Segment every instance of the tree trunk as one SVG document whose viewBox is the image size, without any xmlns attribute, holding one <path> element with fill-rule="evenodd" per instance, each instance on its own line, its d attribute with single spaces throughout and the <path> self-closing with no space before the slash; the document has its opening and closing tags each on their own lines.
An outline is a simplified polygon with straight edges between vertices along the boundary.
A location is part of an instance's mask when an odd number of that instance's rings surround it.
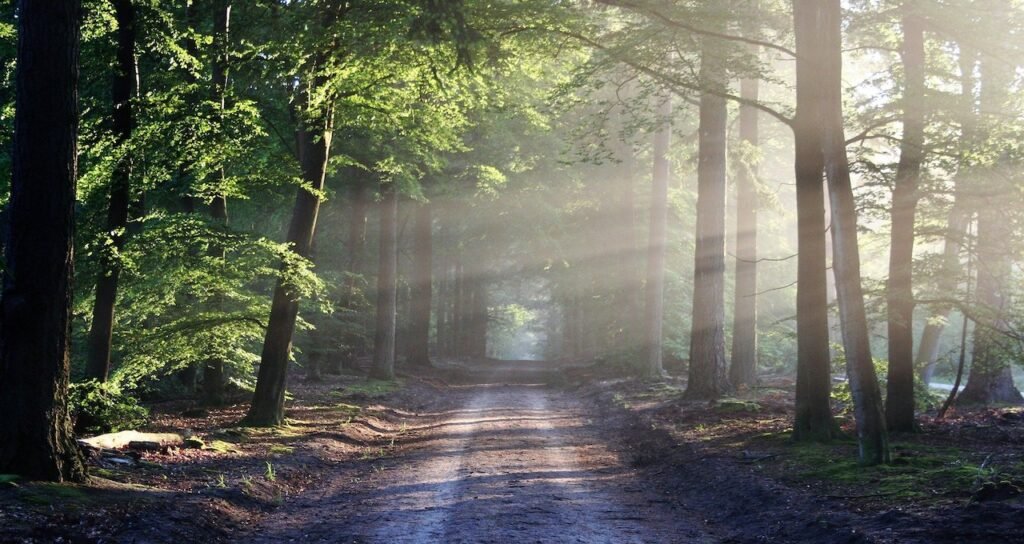
<svg viewBox="0 0 1024 544">
<path fill-rule="evenodd" d="M 978 187 L 977 208 L 977 260 L 976 301 L 980 308 L 974 332 L 973 353 L 967 384 L 958 399 L 958 404 L 995 404 L 999 403 L 1020 404 L 1024 399 L 1013 381 L 1011 362 L 1013 357 L 1004 334 L 1011 330 L 1007 320 L 1011 302 L 1009 294 L 1014 275 L 1011 255 L 1006 248 L 1006 241 L 1012 238 L 1012 219 L 1006 215 L 1001 196 L 1018 189 L 1006 182 L 1015 174 L 1002 169 L 1001 164 L 1006 158 L 999 156 L 995 163 L 986 165 L 976 182 Z M 1001 61 L 984 52 L 981 56 L 980 71 L 981 79 L 980 110 L 988 118 L 984 119 L 982 140 L 996 123 L 1002 122 L 999 112 L 1005 111 L 1013 74 L 1007 72 Z"/>
<path fill-rule="evenodd" d="M 212 78 L 214 99 L 220 102 L 222 124 L 227 105 L 228 47 L 231 7 L 230 2 L 223 2 L 218 8 L 214 16 L 215 51 L 212 69 Z M 216 406 L 224 403 L 225 364 L 223 360 L 214 358 L 205 361 L 203 369 L 203 400 L 206 405 Z M 228 225 L 228 214 L 226 197 L 222 194 L 217 194 L 210 203 L 210 215 L 214 222 L 224 227 Z M 225 255 L 224 249 L 217 244 L 212 244 L 210 250 L 212 255 L 223 259 Z M 226 173 L 222 164 L 218 170 L 219 188 L 226 184 Z M 221 306 L 221 300 L 213 300 L 215 308 Z"/>
<path fill-rule="evenodd" d="M 377 280 L 376 325 L 375 329 L 373 365 L 371 374 L 373 378 L 389 380 L 394 378 L 395 346 L 397 300 L 397 262 L 398 192 L 393 182 L 389 184 L 383 190 L 380 206 L 380 225 L 379 264 Z"/>
<path fill-rule="evenodd" d="M 976 302 L 981 308 L 974 332 L 972 359 L 967 384 L 957 400 L 958 405 L 1020 404 L 1024 399 L 1014 384 L 1011 363 L 1012 357 L 1005 334 L 1009 329 L 1007 318 L 1008 307 L 1007 286 L 1012 276 L 1012 266 L 1005 249 L 1005 241 L 1010 237 L 1005 218 L 1001 216 L 997 198 L 987 198 L 982 201 L 978 212 L 977 235 L 977 250 L 978 262 L 977 273 Z"/>
<path fill-rule="evenodd" d="M 448 321 L 449 291 L 449 254 L 447 250 L 447 231 L 443 219 L 439 224 L 439 244 L 442 249 L 439 256 L 438 271 L 438 288 L 436 292 L 436 301 L 434 305 L 435 325 L 435 342 L 437 354 L 442 357 L 448 357 L 447 345 L 449 332 Z"/>
<path fill-rule="evenodd" d="M 955 292 L 960 281 L 961 269 L 961 251 L 972 213 L 964 188 L 968 172 L 967 163 L 976 139 L 975 96 L 975 79 L 974 74 L 977 58 L 976 52 L 961 43 L 959 59 L 961 84 L 960 131 L 960 164 L 954 180 L 954 202 L 948 216 L 942 260 L 942 270 L 938 280 L 936 292 L 943 296 Z M 927 384 L 938 357 L 939 342 L 952 306 L 948 304 L 935 306 L 922 334 L 915 363 L 922 371 L 922 378 Z"/>
<path fill-rule="evenodd" d="M 284 401 L 292 340 L 298 311 L 298 300 L 282 280 L 278 280 L 275 288 L 253 402 L 243 423 L 255 426 L 272 426 L 282 424 L 284 417 Z M 301 257 L 309 258 L 318 215 L 320 202 L 318 195 L 324 186 L 332 134 L 331 128 L 333 124 L 332 113 L 328 110 L 313 118 L 300 120 L 296 135 L 302 178 L 311 188 L 302 187 L 298 188 L 287 239 L 293 251 Z M 308 89 L 303 100 L 308 100 Z"/>
<path fill-rule="evenodd" d="M 833 269 L 835 278 L 841 328 L 851 394 L 853 398 L 861 463 L 869 465 L 889 462 L 889 448 L 881 394 L 873 363 L 861 284 L 856 209 L 850 176 L 843 130 L 841 66 L 841 9 L 839 0 L 819 3 L 816 31 L 823 33 L 823 53 L 825 60 L 820 67 L 819 84 L 823 86 L 823 98 L 818 119 L 822 127 L 822 143 L 832 218 Z M 798 0 L 803 5 L 808 0 Z"/>
<path fill-rule="evenodd" d="M 728 379 L 728 365 L 725 354 L 724 307 L 726 175 L 726 127 L 728 114 L 727 103 L 718 93 L 725 91 L 725 85 L 714 75 L 721 71 L 720 60 L 713 49 L 717 45 L 705 39 L 702 53 L 701 80 L 708 90 L 701 94 L 699 112 L 698 178 L 692 315 L 689 357 L 689 378 L 684 397 L 690 400 L 716 399 L 731 388 Z"/>
<path fill-rule="evenodd" d="M 794 25 L 797 51 L 796 78 L 797 107 L 794 122 L 795 166 L 798 236 L 797 339 L 798 346 L 794 433 L 794 439 L 800 441 L 828 441 L 839 433 L 830 408 L 831 379 L 828 316 L 828 289 L 826 259 L 826 232 L 823 181 L 824 157 L 820 144 L 821 128 L 816 117 L 823 90 L 818 80 L 822 62 L 823 35 L 816 28 L 819 20 L 818 7 L 816 0 L 799 0 L 794 3 Z"/>
<path fill-rule="evenodd" d="M 413 252 L 414 263 L 412 276 L 409 335 L 407 357 L 410 365 L 426 367 L 430 367 L 429 349 L 433 274 L 432 221 L 432 208 L 430 203 L 420 203 L 415 209 Z"/>
<path fill-rule="evenodd" d="M 106 228 L 106 235 L 110 236 L 112 243 L 108 248 L 105 244 L 100 251 L 99 267 L 90 333 L 86 373 L 87 377 L 101 381 L 107 381 L 110 369 L 115 308 L 121 267 L 118 255 L 124 244 L 129 214 L 131 191 L 132 153 L 126 149 L 134 126 L 132 103 L 136 80 L 135 43 L 135 10 L 132 0 L 114 0 L 113 5 L 118 28 L 116 62 L 111 93 L 112 103 L 112 126 L 119 157 L 112 174 Z"/>
<path fill-rule="evenodd" d="M 757 337 L 757 238 L 759 201 L 757 183 L 757 163 L 737 165 L 736 192 L 736 249 L 733 333 L 729 379 L 733 386 L 754 386 L 757 381 L 758 342 Z M 752 106 L 740 105 L 739 138 L 748 149 L 744 151 L 744 156 L 749 156 L 747 151 L 756 149 L 758 145 L 758 110 Z M 759 96 L 759 80 L 752 78 L 741 80 L 740 97 L 755 103 Z M 754 47 L 752 52 L 757 53 L 759 48 Z"/>
<path fill-rule="evenodd" d="M 902 61 L 904 66 L 903 121 L 903 133 L 892 201 L 889 273 L 887 290 L 888 326 L 888 351 L 889 355 L 886 406 L 886 420 L 889 430 L 907 432 L 915 430 L 914 402 L 913 318 L 914 304 L 912 275 L 917 191 L 923 157 L 924 130 L 925 58 L 923 20 L 905 3 L 902 23 L 903 39 Z"/>
<path fill-rule="evenodd" d="M 663 375 L 662 352 L 662 337 L 664 306 L 664 286 L 667 242 L 668 188 L 670 174 L 669 153 L 671 141 L 672 118 L 672 103 L 670 97 L 664 97 L 658 111 L 659 121 L 662 125 L 654 135 L 653 150 L 653 167 L 648 251 L 647 260 L 647 280 L 645 288 L 645 310 L 644 367 L 640 369 L 643 376 L 655 378 Z"/>
<path fill-rule="evenodd" d="M 23 0 L 18 3 L 18 36 L 15 84 L 16 99 L 10 208 L 0 313 L 0 414 L 0 472 L 34 480 L 79 481 L 85 478 L 85 467 L 73 436 L 67 403 L 71 317 L 77 158 L 79 44 L 80 5 L 77 0 Z"/>
</svg>

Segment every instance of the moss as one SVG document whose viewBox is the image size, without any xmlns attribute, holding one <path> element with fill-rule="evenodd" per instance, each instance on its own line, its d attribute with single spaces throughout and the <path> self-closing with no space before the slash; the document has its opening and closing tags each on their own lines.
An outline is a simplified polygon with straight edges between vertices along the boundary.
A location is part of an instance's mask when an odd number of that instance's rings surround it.
<svg viewBox="0 0 1024 544">
<path fill-rule="evenodd" d="M 269 453 L 272 455 L 291 455 L 294 451 L 294 447 L 289 446 L 281 444 L 272 444 L 269 449 Z"/>
<path fill-rule="evenodd" d="M 889 496 L 893 498 L 915 499 L 951 492 L 969 493 L 974 481 L 978 476 L 981 459 L 972 459 L 978 455 L 951 448 L 943 448 L 912 444 L 895 445 L 892 449 L 893 464 L 865 467 L 858 464 L 856 456 L 856 445 L 854 441 L 844 440 L 826 444 L 814 443 L 791 443 L 784 452 L 789 461 L 790 473 L 800 479 L 817 480 L 870 489 L 872 494 Z"/>
<path fill-rule="evenodd" d="M 91 496 L 80 487 L 74 485 L 51 483 L 36 483 L 22 488 L 20 495 L 21 500 L 29 504 L 42 505 L 50 505 L 57 504 L 64 506 L 85 504 L 91 502 Z"/>
<path fill-rule="evenodd" d="M 238 449 L 232 443 L 220 440 L 215 440 L 208 442 L 204 449 L 220 453 L 238 453 Z"/>
<path fill-rule="evenodd" d="M 724 398 L 717 401 L 714 407 L 714 411 L 720 413 L 755 413 L 761 411 L 761 405 L 756 402 L 732 398 Z"/>
</svg>

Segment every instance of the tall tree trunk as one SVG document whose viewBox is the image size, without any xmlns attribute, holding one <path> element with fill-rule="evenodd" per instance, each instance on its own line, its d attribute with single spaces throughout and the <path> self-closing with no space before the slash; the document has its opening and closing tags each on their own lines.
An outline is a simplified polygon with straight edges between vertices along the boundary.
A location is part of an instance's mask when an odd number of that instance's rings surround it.
<svg viewBox="0 0 1024 544">
<path fill-rule="evenodd" d="M 625 144 L 621 152 L 622 167 L 618 182 L 621 191 L 618 197 L 620 209 L 613 227 L 621 231 L 622 256 L 614 266 L 619 266 L 621 279 L 620 290 L 624 311 L 621 320 L 625 345 L 630 350 L 639 347 L 642 336 L 643 310 L 643 270 L 638 264 L 642 258 L 638 241 L 636 219 L 634 180 L 637 163 L 631 146 Z"/>
<path fill-rule="evenodd" d="M 212 69 L 213 95 L 220 105 L 221 121 L 223 125 L 227 104 L 228 52 L 231 6 L 230 2 L 222 1 L 214 15 L 214 41 L 215 51 Z M 213 358 L 204 362 L 203 373 L 203 398 L 205 404 L 217 406 L 224 403 L 225 364 L 221 358 Z M 228 225 L 228 213 L 226 197 L 221 193 L 214 197 L 210 204 L 210 215 L 214 222 L 224 227 Z M 225 255 L 224 248 L 214 243 L 210 249 L 211 255 L 223 259 Z M 218 187 L 223 188 L 226 182 L 226 172 L 222 164 L 217 173 L 219 182 Z M 214 306 L 219 307 L 223 303 L 219 300 L 214 300 Z"/>
<path fill-rule="evenodd" d="M 433 272 L 432 223 L 432 206 L 429 202 L 416 205 L 414 223 L 413 258 L 414 262 L 412 276 L 409 335 L 407 356 L 409 365 L 430 367 L 429 351 Z"/>
<path fill-rule="evenodd" d="M 757 163 L 737 165 L 736 192 L 736 249 L 733 332 L 729 380 L 733 386 L 754 386 L 757 380 L 758 341 L 757 336 L 757 230 L 759 201 L 757 183 Z M 747 151 L 756 149 L 758 145 L 758 109 L 749 105 L 740 105 L 739 138 L 748 149 L 744 151 L 744 156 L 749 156 Z M 759 82 L 755 77 L 741 80 L 740 97 L 753 103 L 759 99 Z M 755 47 L 751 49 L 756 55 L 759 48 Z"/>
<path fill-rule="evenodd" d="M 831 412 L 830 401 L 831 384 L 828 315 L 828 287 L 826 261 L 826 235 L 823 179 L 824 157 L 820 142 L 822 135 L 817 113 L 823 90 L 818 79 L 822 65 L 823 35 L 817 30 L 819 5 L 815 0 L 796 0 L 794 4 L 794 25 L 797 51 L 796 74 L 797 107 L 794 122 L 795 166 L 798 236 L 797 339 L 798 346 L 794 433 L 794 439 L 801 441 L 827 441 L 837 435 L 838 429 Z"/>
<path fill-rule="evenodd" d="M 449 293 L 450 288 L 449 281 L 449 259 L 447 231 L 443 219 L 439 224 L 439 245 L 442 249 L 438 261 L 438 288 L 436 294 L 436 301 L 434 305 L 435 325 L 435 342 L 437 354 L 443 358 L 449 355 L 447 347 L 449 330 L 448 319 Z"/>
<path fill-rule="evenodd" d="M 455 261 L 453 269 L 453 299 L 451 324 L 452 328 L 451 351 L 455 357 L 461 357 L 465 355 L 463 339 L 465 335 L 465 328 L 466 284 L 464 276 L 463 253 L 461 247 L 455 246 Z"/>
<path fill-rule="evenodd" d="M 18 4 L 18 36 L 15 84 L 16 99 L 11 190 L 0 315 L 0 414 L 0 472 L 34 480 L 77 481 L 85 479 L 85 467 L 73 435 L 67 402 L 74 251 L 74 210 L 76 198 L 80 3 L 76 0 L 21 0 Z"/>
<path fill-rule="evenodd" d="M 873 364 L 861 282 L 856 212 L 843 129 L 842 98 L 841 9 L 839 0 L 818 3 L 818 24 L 815 31 L 823 33 L 823 61 L 818 81 L 824 89 L 819 118 L 823 131 L 822 143 L 832 219 L 833 269 L 835 277 L 841 329 L 858 436 L 860 462 L 869 465 L 889 462 L 889 447 L 881 394 Z M 802 4 L 808 0 L 797 0 Z"/>
<path fill-rule="evenodd" d="M 886 419 L 888 428 L 893 431 L 913 431 L 915 427 L 914 406 L 913 318 L 914 304 L 912 273 L 918 184 L 923 160 L 924 126 L 925 58 L 923 21 L 908 1 L 903 7 L 904 12 L 902 22 L 903 40 L 902 59 L 904 67 L 903 120 L 903 133 L 892 201 L 889 273 L 887 289 L 888 327 L 888 351 L 889 355 L 886 406 Z"/>
<path fill-rule="evenodd" d="M 371 377 L 389 380 L 394 378 L 397 300 L 397 252 L 398 218 L 398 191 L 393 182 L 383 187 L 382 198 L 380 205 L 380 229 L 379 262 L 377 280 L 376 325 L 375 330 L 373 363 Z"/>
<path fill-rule="evenodd" d="M 689 359 L 689 375 L 685 398 L 692 400 L 714 399 L 731 389 L 728 379 L 728 366 L 725 353 L 724 306 L 726 175 L 726 127 L 728 114 L 727 103 L 720 94 L 726 87 L 716 74 L 721 73 L 721 61 L 714 50 L 715 44 L 705 39 L 703 46 L 700 78 L 706 89 L 700 96 L 699 127 L 698 177 L 692 314 Z"/>
<path fill-rule="evenodd" d="M 960 141 L 959 166 L 954 181 L 954 201 L 948 215 L 942 260 L 942 268 L 937 284 L 936 292 L 944 295 L 955 292 L 960 281 L 961 269 L 961 251 L 972 213 L 964 187 L 969 169 L 967 165 L 973 146 L 977 142 L 975 111 L 975 80 L 974 73 L 978 54 L 961 43 L 959 59 L 961 87 L 960 113 Z M 922 369 L 922 378 L 927 384 L 938 357 L 939 341 L 952 307 L 949 303 L 935 306 L 922 333 L 915 364 Z"/>
<path fill-rule="evenodd" d="M 284 417 L 284 402 L 292 340 L 298 313 L 298 299 L 285 282 L 279 279 L 275 288 L 253 402 L 243 423 L 255 426 L 270 426 L 282 424 Z M 308 258 L 310 254 L 320 205 L 319 193 L 324 188 L 332 134 L 333 118 L 329 109 L 310 118 L 300 119 L 296 137 L 298 145 L 301 172 L 303 180 L 310 185 L 309 189 L 302 187 L 298 188 L 287 238 L 292 250 L 301 257 Z M 309 99 L 310 93 L 308 88 L 302 97 L 305 104 Z"/>
<path fill-rule="evenodd" d="M 488 309 L 488 301 L 486 287 L 486 282 L 481 269 L 478 267 L 472 282 L 472 302 L 470 336 L 469 340 L 470 356 L 477 358 L 486 358 L 487 351 Z"/>
<path fill-rule="evenodd" d="M 977 259 L 976 301 L 980 308 L 974 332 L 973 353 L 967 384 L 958 399 L 958 404 L 1021 403 L 1024 399 L 1014 384 L 1011 364 L 1012 352 L 1007 348 L 1005 334 L 1011 329 L 1007 321 L 1010 308 L 1010 285 L 1013 280 L 1013 265 L 1010 254 L 1006 249 L 1006 241 L 1011 238 L 1011 218 L 1007 217 L 1001 197 L 1016 188 L 1005 182 L 1013 176 L 1000 164 L 1005 157 L 999 156 L 994 164 L 988 164 L 979 172 L 977 204 Z M 1014 74 L 1006 70 L 1001 61 L 988 54 L 982 53 L 980 67 L 981 84 L 980 109 L 986 117 L 982 125 L 983 141 L 997 123 L 1002 122 L 998 115 L 1005 109 Z"/>
<path fill-rule="evenodd" d="M 116 60 L 111 95 L 113 104 L 112 113 L 112 128 L 120 156 L 113 170 L 109 198 L 106 235 L 110 236 L 112 244 L 101 249 L 99 267 L 89 340 L 86 373 L 89 378 L 106 381 L 110 370 L 115 308 L 121 267 L 118 254 L 123 247 L 128 223 L 131 195 L 132 153 L 126 148 L 134 126 L 132 103 L 136 81 L 135 44 L 135 10 L 132 0 L 113 0 L 113 6 L 118 27 Z"/>
<path fill-rule="evenodd" d="M 668 188 L 670 173 L 669 155 L 672 126 L 672 106 L 671 97 L 665 96 L 658 110 L 658 115 L 661 126 L 654 136 L 652 188 L 651 195 L 649 239 L 647 261 L 647 279 L 645 289 L 645 319 L 644 356 L 645 364 L 641 369 L 641 375 L 648 377 L 661 377 L 663 372 L 662 355 L 662 339 L 664 304 L 664 288 L 667 240 Z"/>
</svg>

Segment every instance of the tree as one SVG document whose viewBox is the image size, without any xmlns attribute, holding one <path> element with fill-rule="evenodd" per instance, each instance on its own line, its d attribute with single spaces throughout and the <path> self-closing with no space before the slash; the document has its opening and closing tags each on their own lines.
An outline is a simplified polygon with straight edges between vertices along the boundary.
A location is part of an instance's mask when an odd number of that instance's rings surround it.
<svg viewBox="0 0 1024 544">
<path fill-rule="evenodd" d="M 902 100 L 903 116 L 903 134 L 900 146 L 900 156 L 892 199 L 889 271 L 887 291 L 888 321 L 888 351 L 889 355 L 886 404 L 886 421 L 889 429 L 895 431 L 912 431 L 915 427 L 913 329 L 914 298 L 912 277 L 917 190 L 923 160 L 924 138 L 925 54 L 923 19 L 915 10 L 915 2 L 906 1 L 902 7 L 903 12 L 901 25 L 903 34 L 902 55 L 904 70 L 904 83 Z"/>
<path fill-rule="evenodd" d="M 861 281 L 859 251 L 856 228 L 857 218 L 845 143 L 842 104 L 842 74 L 841 9 L 839 0 L 815 3 L 808 0 L 798 0 L 794 5 L 794 11 L 813 10 L 812 18 L 799 18 L 802 23 L 817 22 L 813 27 L 797 28 L 797 32 L 812 32 L 821 35 L 818 79 L 823 91 L 818 104 L 817 122 L 821 124 L 824 167 L 832 215 L 833 266 L 843 342 L 847 364 L 847 374 L 854 403 L 860 462 L 870 465 L 889 462 L 889 448 L 881 395 L 872 359 Z"/>
<path fill-rule="evenodd" d="M 113 4 L 117 23 L 117 50 L 111 94 L 112 102 L 112 128 L 120 155 L 111 180 L 105 237 L 110 238 L 101 254 L 89 341 L 87 376 L 102 381 L 107 379 L 110 369 L 115 309 L 121 268 L 119 253 L 123 249 L 131 204 L 132 151 L 127 147 L 135 124 L 132 101 L 135 93 L 136 79 L 136 60 L 135 53 L 136 31 L 136 15 L 133 0 L 114 0 Z"/>
<path fill-rule="evenodd" d="M 310 256 L 320 204 L 320 194 L 324 187 L 333 132 L 333 112 L 330 104 L 314 106 L 313 100 L 314 92 L 319 92 L 324 82 L 318 78 L 301 82 L 304 87 L 299 95 L 304 106 L 296 135 L 303 181 L 309 186 L 298 187 L 287 238 L 295 254 L 305 259 Z M 244 420 L 247 425 L 262 426 L 280 425 L 284 418 L 284 405 L 288 365 L 291 355 L 291 345 L 300 303 L 291 288 L 283 279 L 279 279 L 276 285 L 252 404 Z"/>
<path fill-rule="evenodd" d="M 1005 403 L 1020 404 L 1024 399 L 1014 384 L 1005 336 L 1009 329 L 1010 294 L 1013 266 L 1004 244 L 1011 234 L 1010 219 L 1000 200 L 1007 194 L 1005 180 L 1011 178 L 1000 164 L 988 163 L 974 173 L 979 176 L 975 181 L 976 191 L 972 200 L 977 204 L 977 275 L 975 295 L 977 304 L 981 307 L 974 332 L 974 350 L 967 384 L 957 400 L 958 405 Z M 980 65 L 981 87 L 979 105 L 984 116 L 982 141 L 995 135 L 998 126 L 999 112 L 1004 111 L 1012 78 L 1006 71 L 1000 60 L 989 53 L 982 53 Z M 996 160 L 1004 159 L 1005 149 L 1001 147 L 994 152 Z"/>
<path fill-rule="evenodd" d="M 18 3 L 18 30 L 16 99 L 10 217 L 0 310 L 0 408 L 5 416 L 0 421 L 0 471 L 38 480 L 72 481 L 85 479 L 85 468 L 69 420 L 67 391 L 69 376 L 70 323 L 72 296 L 74 218 L 77 166 L 79 28 L 80 5 L 77 0 L 23 0 Z"/>
<path fill-rule="evenodd" d="M 820 15 L 815 1 L 797 0 L 794 4 L 794 23 L 797 55 L 796 72 L 796 113 L 793 121 L 798 234 L 797 334 L 797 376 L 795 405 L 794 439 L 806 441 L 828 441 L 839 432 L 831 413 L 830 398 L 831 385 L 827 303 L 826 235 L 823 182 L 824 154 L 820 142 L 823 137 L 817 111 L 823 99 L 823 89 L 818 79 L 824 63 L 824 32 L 816 30 Z"/>
<path fill-rule="evenodd" d="M 231 2 L 221 0 L 216 7 L 214 15 L 214 61 L 212 65 L 213 100 L 219 103 L 222 124 L 227 106 L 227 96 L 229 51 L 228 47 L 231 11 Z M 222 358 L 210 358 L 203 363 L 203 394 L 204 402 L 209 405 L 221 405 L 224 401 L 225 363 Z M 214 222 L 226 228 L 228 224 L 228 215 L 227 198 L 223 191 L 226 179 L 225 167 L 222 163 L 216 171 L 216 185 L 221 190 L 210 199 L 209 212 Z M 212 243 L 210 251 L 214 257 L 225 258 L 224 248 Z"/>
<path fill-rule="evenodd" d="M 736 167 L 736 229 L 734 315 L 729 380 L 734 387 L 756 385 L 757 379 L 758 345 L 757 336 L 757 278 L 758 264 L 757 239 L 759 198 L 757 184 L 757 159 L 752 156 L 758 145 L 758 110 L 750 104 L 759 100 L 759 79 L 748 77 L 741 80 L 740 97 L 749 103 L 740 105 L 739 122 L 739 137 L 743 147 L 742 152 L 745 159 Z M 751 46 L 752 54 L 756 56 L 760 49 L 756 46 Z"/>
<path fill-rule="evenodd" d="M 370 376 L 379 379 L 389 380 L 394 378 L 397 301 L 397 254 L 398 218 L 398 190 L 394 182 L 390 182 L 382 187 L 382 196 L 380 204 L 380 227 L 379 260 L 377 280 L 376 325 L 374 339 L 373 365 Z"/>
<path fill-rule="evenodd" d="M 973 147 L 977 144 L 975 102 L 976 79 L 974 75 L 978 54 L 965 44 L 960 42 L 958 58 L 961 91 L 957 114 L 959 125 L 958 169 L 954 178 L 953 203 L 947 215 L 941 266 L 936 291 L 941 296 L 955 292 L 961 276 L 961 252 L 972 214 L 965 185 L 969 178 L 968 158 L 973 152 Z M 953 305 L 946 303 L 934 305 L 922 333 L 915 364 L 922 368 L 922 378 L 927 384 L 939 354 L 939 341 Z"/>
<path fill-rule="evenodd" d="M 701 81 L 706 90 L 701 93 L 699 106 L 698 173 L 692 316 L 689 361 L 689 377 L 685 397 L 694 400 L 715 399 L 730 389 L 725 351 L 724 308 L 726 171 L 726 128 L 728 112 L 726 99 L 722 95 L 726 90 L 724 79 L 725 64 L 715 51 L 716 44 L 708 37 L 702 40 Z"/>
<path fill-rule="evenodd" d="M 644 365 L 641 369 L 641 374 L 647 377 L 661 377 L 663 372 L 662 359 L 662 336 L 664 305 L 665 256 L 667 243 L 668 188 L 670 173 L 668 154 L 671 141 L 671 132 L 672 102 L 670 97 L 662 97 L 658 112 L 658 121 L 660 125 L 654 136 L 652 187 L 651 195 L 649 239 L 647 261 L 647 280 L 645 288 L 645 304 Z"/>
</svg>

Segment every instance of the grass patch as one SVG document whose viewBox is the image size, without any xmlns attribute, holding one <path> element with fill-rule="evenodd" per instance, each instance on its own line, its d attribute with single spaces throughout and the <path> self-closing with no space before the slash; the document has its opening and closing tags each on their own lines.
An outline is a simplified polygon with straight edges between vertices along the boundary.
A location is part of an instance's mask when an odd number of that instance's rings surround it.
<svg viewBox="0 0 1024 544">
<path fill-rule="evenodd" d="M 984 459 L 981 455 L 949 447 L 939 447 L 910 443 L 892 444 L 892 464 L 866 467 L 858 464 L 856 443 L 852 440 L 837 440 L 830 443 L 794 443 L 789 440 L 789 433 L 769 433 L 754 440 L 780 445 L 784 448 L 781 452 L 786 474 L 803 481 L 814 480 L 864 490 L 864 496 L 884 496 L 896 499 L 911 500 L 950 494 L 971 494 L 976 481 L 986 476 L 980 466 Z"/>
<path fill-rule="evenodd" d="M 215 440 L 208 442 L 205 448 L 207 450 L 225 454 L 232 453 L 238 453 L 239 451 L 235 444 L 221 440 Z"/>
<path fill-rule="evenodd" d="M 82 489 L 76 486 L 53 483 L 36 483 L 29 486 L 23 487 L 20 494 L 21 499 L 25 502 L 30 504 L 47 506 L 56 504 L 64 506 L 69 503 L 80 504 L 86 503 L 90 501 L 90 496 Z"/>
<path fill-rule="evenodd" d="M 272 444 L 269 448 L 269 453 L 272 455 L 291 455 L 294 451 L 294 447 L 289 446 L 281 444 Z"/>
</svg>

